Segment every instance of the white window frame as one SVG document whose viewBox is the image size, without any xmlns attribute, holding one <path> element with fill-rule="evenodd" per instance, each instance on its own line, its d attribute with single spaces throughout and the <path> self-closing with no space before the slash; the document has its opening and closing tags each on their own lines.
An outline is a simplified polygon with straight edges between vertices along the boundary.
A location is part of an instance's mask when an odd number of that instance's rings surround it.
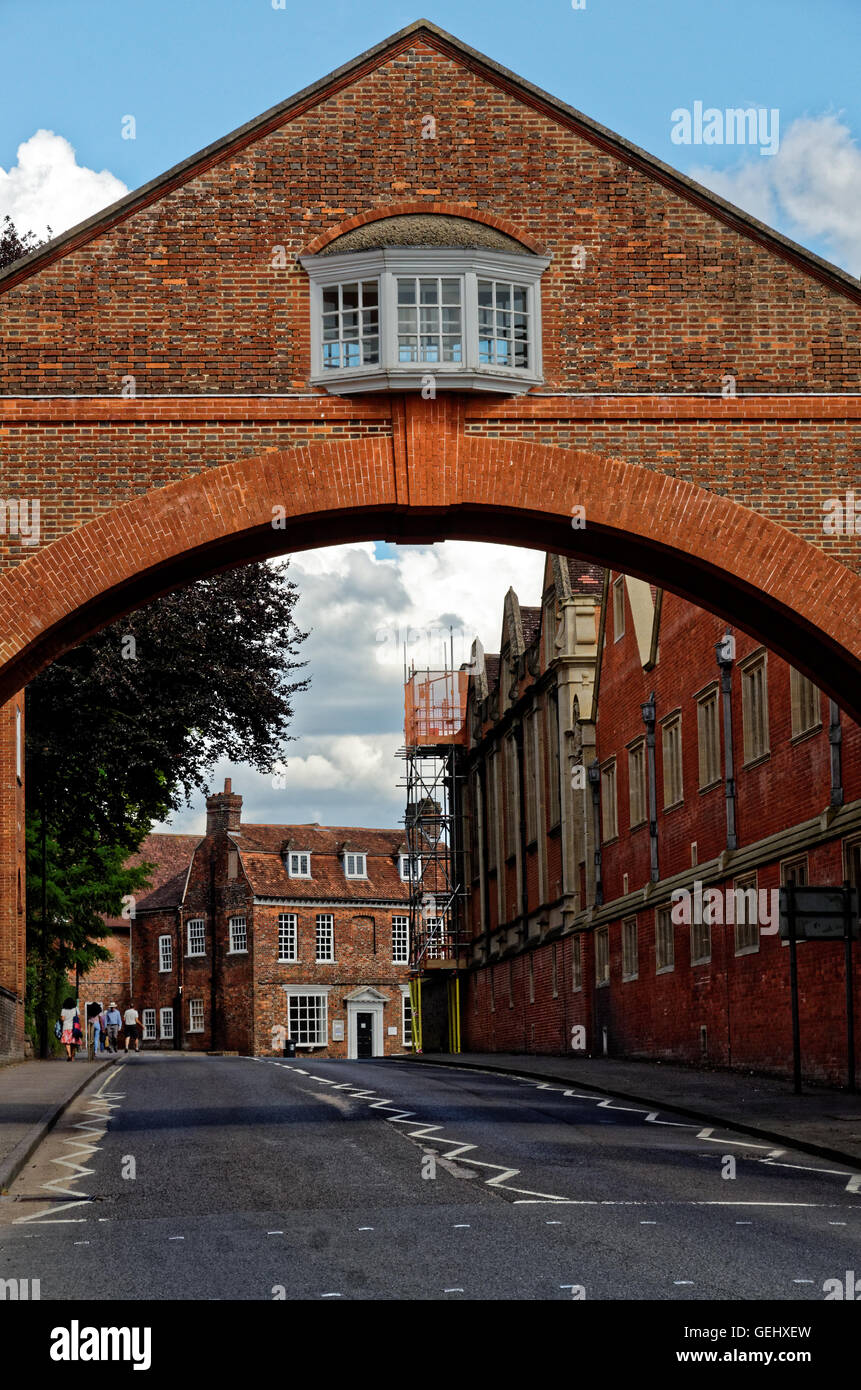
<svg viewBox="0 0 861 1390">
<path fill-rule="evenodd" d="M 367 853 L 345 852 L 343 857 L 345 878 L 353 880 L 362 879 L 367 879 Z"/>
<path fill-rule="evenodd" d="M 310 879 L 312 877 L 310 863 L 310 852 L 288 851 L 287 858 L 287 867 L 288 875 L 292 878 Z"/>
<path fill-rule="evenodd" d="M 296 1047 L 305 1049 L 324 1048 L 328 1045 L 328 989 L 324 987 L 312 986 L 290 986 L 285 989 L 287 1004 L 287 1016 L 289 1036 L 296 1043 Z M 322 1001 L 318 1016 L 317 1041 L 301 1040 L 295 1036 L 290 1018 L 292 1001 L 313 998 Z"/>
<path fill-rule="evenodd" d="M 402 881 L 407 883 L 420 881 L 422 869 L 422 857 L 419 855 L 401 854 L 399 857 L 399 875 Z M 412 873 L 410 867 L 412 865 Z"/>
<path fill-rule="evenodd" d="M 172 1007 L 162 1007 L 159 1011 L 159 1026 L 160 1038 L 163 1040 L 174 1040 L 174 1012 Z"/>
<path fill-rule="evenodd" d="M 639 966 L 638 917 L 632 916 L 624 919 L 621 924 L 622 976 L 622 982 L 638 980 Z"/>
<path fill-rule="evenodd" d="M 618 785 L 616 761 L 614 756 L 600 768 L 601 784 L 601 827 L 602 843 L 608 843 L 618 838 Z"/>
<path fill-rule="evenodd" d="M 299 257 L 310 279 L 311 335 L 311 383 L 337 394 L 380 389 L 422 389 L 430 376 L 438 389 L 488 389 L 518 395 L 543 382 L 542 364 L 540 279 L 551 259 L 526 252 L 520 254 L 483 248 L 463 249 L 448 248 L 390 247 L 357 252 Z M 459 362 L 398 362 L 397 281 L 398 277 L 458 277 L 461 281 L 463 360 Z M 334 369 L 323 367 L 322 311 L 324 286 L 378 279 L 380 343 L 380 364 Z M 527 367 L 484 365 L 479 360 L 478 279 L 514 284 L 526 288 L 529 332 Z"/>
<path fill-rule="evenodd" d="M 188 1002 L 189 1012 L 188 1033 L 203 1033 L 205 1029 L 204 1008 L 204 1003 L 203 999 L 190 999 Z"/>
<path fill-rule="evenodd" d="M 620 576 L 613 581 L 612 590 L 613 630 L 613 640 L 615 644 L 624 637 L 626 629 L 625 590 L 625 583 L 624 576 Z"/>
<path fill-rule="evenodd" d="M 157 1040 L 156 1024 L 156 1010 L 153 1008 L 144 1008 L 141 1015 L 142 1027 L 142 1041 L 153 1041 Z"/>
<path fill-rule="evenodd" d="M 409 964 L 409 916 L 404 914 L 393 914 L 392 919 L 392 964 Z"/>
<path fill-rule="evenodd" d="M 334 963 L 335 959 L 334 944 L 334 913 L 317 913 L 315 923 L 315 958 L 318 963 Z M 321 943 L 321 929 L 328 929 L 328 938 L 329 954 L 320 955 Z"/>
<path fill-rule="evenodd" d="M 248 950 L 247 916 L 238 914 L 229 917 L 229 947 L 228 954 L 247 954 Z M 243 940 L 245 944 L 241 946 L 236 945 L 236 940 Z"/>
<path fill-rule="evenodd" d="M 171 973 L 173 969 L 173 940 L 171 935 L 167 934 L 161 934 L 158 939 L 159 961 L 159 973 Z"/>
<path fill-rule="evenodd" d="M 663 788 L 663 804 L 665 810 L 682 804 L 684 800 L 684 777 L 682 739 L 682 712 L 676 711 L 661 722 L 662 766 Z"/>
<path fill-rule="evenodd" d="M 674 924 L 672 920 L 672 911 L 670 907 L 656 908 L 654 921 L 655 939 L 655 956 L 656 974 L 669 973 L 675 969 L 675 947 Z"/>
<path fill-rule="evenodd" d="M 205 956 L 206 952 L 205 919 L 204 917 L 189 919 L 186 923 L 186 933 L 187 949 L 186 953 L 188 957 L 198 957 Z M 192 949 L 192 927 L 201 928 L 202 944 L 201 949 Z"/>
<path fill-rule="evenodd" d="M 291 912 L 287 912 L 278 914 L 278 929 L 277 958 L 279 963 L 296 963 L 298 959 L 298 914 Z M 288 945 L 288 953 L 284 954 L 282 943 L 285 938 L 290 941 L 292 936 L 292 948 Z"/>
<path fill-rule="evenodd" d="M 402 994 L 402 1043 L 405 1048 L 413 1049 L 412 1018 L 412 1009 L 409 991 L 405 990 Z"/>
<path fill-rule="evenodd" d="M 767 654 L 764 650 L 753 654 L 740 664 L 742 699 L 743 749 L 743 767 L 770 756 L 770 738 Z M 757 676 L 762 677 L 757 684 Z"/>
</svg>

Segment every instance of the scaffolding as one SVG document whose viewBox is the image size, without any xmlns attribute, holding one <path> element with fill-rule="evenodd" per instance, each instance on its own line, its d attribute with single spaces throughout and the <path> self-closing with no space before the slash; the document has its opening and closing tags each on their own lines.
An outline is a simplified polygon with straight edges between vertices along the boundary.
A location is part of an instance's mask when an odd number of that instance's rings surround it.
<svg viewBox="0 0 861 1390">
<path fill-rule="evenodd" d="M 462 762 L 466 741 L 465 716 L 469 673 L 452 669 L 417 671 L 414 667 L 405 672 L 405 747 L 398 752 L 405 762 L 401 785 L 406 793 L 405 823 L 410 890 L 409 902 L 411 990 L 415 1047 L 420 1050 L 422 1043 L 422 980 L 439 971 L 447 977 L 448 1042 L 450 1051 L 460 1051 L 458 957 L 466 945 L 464 902 L 466 894 L 463 872 L 461 809 Z"/>
</svg>

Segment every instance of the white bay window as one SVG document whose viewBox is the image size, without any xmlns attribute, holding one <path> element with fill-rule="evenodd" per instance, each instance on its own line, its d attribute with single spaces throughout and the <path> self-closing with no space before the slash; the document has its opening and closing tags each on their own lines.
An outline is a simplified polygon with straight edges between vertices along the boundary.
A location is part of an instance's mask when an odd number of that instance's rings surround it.
<svg viewBox="0 0 861 1390">
<path fill-rule="evenodd" d="M 338 394 L 385 388 L 424 390 L 431 379 L 438 389 L 482 389 L 516 395 L 541 382 L 540 276 L 550 261 L 545 257 L 475 247 L 470 249 L 399 246 L 301 257 L 311 284 L 312 382 Z"/>
</svg>

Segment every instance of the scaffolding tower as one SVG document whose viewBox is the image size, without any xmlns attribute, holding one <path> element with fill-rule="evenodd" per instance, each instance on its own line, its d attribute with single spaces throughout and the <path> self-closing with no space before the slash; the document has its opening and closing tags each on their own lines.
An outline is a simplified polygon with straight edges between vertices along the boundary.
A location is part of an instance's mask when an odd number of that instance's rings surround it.
<svg viewBox="0 0 861 1390">
<path fill-rule="evenodd" d="M 468 672 L 454 669 L 417 671 L 413 666 L 405 675 L 405 745 L 398 754 L 404 761 L 404 775 L 401 784 L 406 793 L 405 825 L 409 867 L 410 983 L 414 1047 L 421 1051 L 423 1032 L 422 982 L 432 974 L 446 980 L 449 1051 L 460 1051 L 459 954 L 467 944 L 464 909 L 466 893 L 463 868 L 461 793 L 466 736 L 465 721 Z"/>
</svg>

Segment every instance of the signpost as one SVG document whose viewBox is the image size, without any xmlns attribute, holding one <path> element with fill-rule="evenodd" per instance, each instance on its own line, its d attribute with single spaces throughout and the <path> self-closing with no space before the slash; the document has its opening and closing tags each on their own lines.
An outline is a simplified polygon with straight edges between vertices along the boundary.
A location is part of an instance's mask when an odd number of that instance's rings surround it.
<svg viewBox="0 0 861 1390">
<path fill-rule="evenodd" d="M 788 941 L 790 950 L 790 979 L 792 1015 L 794 1092 L 801 1094 L 801 1062 L 797 967 L 797 944 L 798 940 L 815 941 L 844 940 L 847 1035 L 847 1075 L 849 1092 L 856 1091 L 852 955 L 852 942 L 859 938 L 859 890 L 846 882 L 842 887 L 827 886 L 819 887 L 788 885 L 781 886 L 779 904 L 779 931 L 781 938 Z"/>
</svg>

